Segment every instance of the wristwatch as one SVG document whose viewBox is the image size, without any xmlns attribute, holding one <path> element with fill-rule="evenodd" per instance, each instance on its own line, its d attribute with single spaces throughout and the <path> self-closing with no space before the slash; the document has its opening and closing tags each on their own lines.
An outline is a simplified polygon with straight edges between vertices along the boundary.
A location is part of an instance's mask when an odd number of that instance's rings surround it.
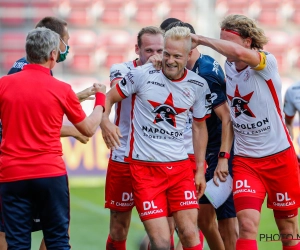
<svg viewBox="0 0 300 250">
<path fill-rule="evenodd" d="M 226 152 L 219 152 L 218 158 L 219 157 L 220 158 L 224 158 L 229 159 L 230 158 L 230 154 Z"/>
</svg>

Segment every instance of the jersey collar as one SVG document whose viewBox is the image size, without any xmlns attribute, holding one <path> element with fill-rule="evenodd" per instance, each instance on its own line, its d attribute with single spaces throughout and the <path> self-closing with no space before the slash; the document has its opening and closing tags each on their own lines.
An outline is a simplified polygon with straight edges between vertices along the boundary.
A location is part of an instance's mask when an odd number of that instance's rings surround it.
<svg viewBox="0 0 300 250">
<path fill-rule="evenodd" d="M 35 70 L 39 70 L 47 74 L 51 75 L 51 70 L 48 68 L 42 66 L 38 64 L 26 64 L 28 65 L 24 65 L 23 70 L 29 70 L 33 69 Z"/>
</svg>

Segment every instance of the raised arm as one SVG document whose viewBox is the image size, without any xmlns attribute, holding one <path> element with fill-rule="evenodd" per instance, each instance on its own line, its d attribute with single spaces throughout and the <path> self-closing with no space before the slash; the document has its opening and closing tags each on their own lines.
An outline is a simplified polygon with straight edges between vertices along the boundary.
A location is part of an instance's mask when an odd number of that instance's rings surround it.
<svg viewBox="0 0 300 250">
<path fill-rule="evenodd" d="M 257 50 L 249 49 L 251 44 L 251 38 L 242 39 L 242 38 L 234 34 L 229 33 L 222 36 L 222 32 L 220 37 L 224 40 L 219 39 L 215 39 L 199 35 L 191 34 L 194 48 L 199 45 L 203 45 L 211 48 L 218 52 L 226 57 L 228 61 L 241 61 L 248 65 L 252 67 L 256 67 L 260 64 L 261 60 L 261 56 Z M 229 41 L 225 40 L 228 39 L 227 36 L 234 36 L 229 38 L 237 40 L 236 42 Z M 243 46 L 238 43 L 244 43 L 242 42 L 249 44 L 249 48 Z"/>
<path fill-rule="evenodd" d="M 192 125 L 193 141 L 194 152 L 197 170 L 196 168 L 195 181 L 197 195 L 198 200 L 204 193 L 206 185 L 205 174 L 205 158 L 206 150 L 208 139 L 208 134 L 205 120 L 199 122 L 194 120 Z"/>
<path fill-rule="evenodd" d="M 78 97 L 79 102 L 82 102 L 86 100 L 92 100 L 95 98 L 90 96 L 93 95 L 94 95 L 96 91 L 95 90 L 94 86 L 90 86 L 92 87 L 89 87 L 77 93 L 76 94 L 77 98 Z"/>
<path fill-rule="evenodd" d="M 93 136 L 96 131 L 96 130 L 100 123 L 102 118 L 102 114 L 104 110 L 105 100 L 105 95 L 106 89 L 105 85 L 98 84 L 94 84 L 94 86 L 96 93 L 95 107 L 92 113 L 82 121 L 78 123 L 74 124 L 74 125 L 78 130 L 80 133 L 84 135 L 89 137 Z"/>
</svg>

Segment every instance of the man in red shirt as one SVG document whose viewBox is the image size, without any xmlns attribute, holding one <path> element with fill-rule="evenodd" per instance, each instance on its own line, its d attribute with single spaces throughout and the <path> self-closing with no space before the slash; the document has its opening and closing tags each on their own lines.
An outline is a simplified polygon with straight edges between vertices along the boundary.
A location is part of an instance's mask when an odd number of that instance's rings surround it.
<svg viewBox="0 0 300 250">
<path fill-rule="evenodd" d="M 28 33 L 26 40 L 26 48 L 27 60 L 30 64 L 24 66 L 23 71 L 17 74 L 1 77 L 0 82 L 0 116 L 3 126 L 3 140 L 1 146 L 1 189 L 2 205 L 8 249 L 31 249 L 31 236 L 33 204 L 38 206 L 41 219 L 44 237 L 47 249 L 70 249 L 68 232 L 69 224 L 69 194 L 66 169 L 62 157 L 62 149 L 60 141 L 60 131 L 64 114 L 66 114 L 68 118 L 82 134 L 89 137 L 94 134 L 101 121 L 105 97 L 105 85 L 94 84 L 96 95 L 95 108 L 91 115 L 87 118 L 81 107 L 77 97 L 69 85 L 56 79 L 50 74 L 50 70 L 55 66 L 59 48 L 60 39 L 58 34 L 46 28 L 37 28 Z"/>
</svg>

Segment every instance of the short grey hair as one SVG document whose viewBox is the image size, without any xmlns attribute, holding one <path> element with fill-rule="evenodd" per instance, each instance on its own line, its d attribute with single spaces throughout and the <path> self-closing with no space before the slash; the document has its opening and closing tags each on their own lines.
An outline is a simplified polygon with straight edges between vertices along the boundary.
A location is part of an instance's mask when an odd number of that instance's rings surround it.
<svg viewBox="0 0 300 250">
<path fill-rule="evenodd" d="M 51 30 L 47 28 L 43 27 L 39 27 L 34 29 L 29 32 L 26 38 L 26 47 L 25 45 L 26 53 L 26 58 L 29 63 L 37 64 L 41 64 L 46 62 L 50 59 L 50 55 L 51 51 L 55 50 L 58 51 L 60 42 L 60 38 L 58 34 Z"/>
<path fill-rule="evenodd" d="M 177 26 L 172 28 L 167 31 L 166 32 L 164 36 L 166 41 L 167 38 L 169 38 L 173 40 L 186 40 L 187 42 L 187 47 L 188 51 L 190 51 L 192 47 L 191 33 L 189 28 L 185 27 L 184 27 Z"/>
</svg>

